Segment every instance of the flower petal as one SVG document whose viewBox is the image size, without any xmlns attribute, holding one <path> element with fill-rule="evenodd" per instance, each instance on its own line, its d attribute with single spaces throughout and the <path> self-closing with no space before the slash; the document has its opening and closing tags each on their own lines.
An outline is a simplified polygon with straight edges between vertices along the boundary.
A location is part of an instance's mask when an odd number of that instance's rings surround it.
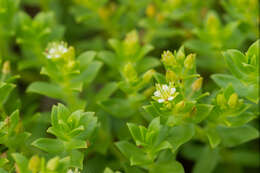
<svg viewBox="0 0 260 173">
<path fill-rule="evenodd" d="M 175 93 L 176 92 L 176 88 L 171 88 L 171 93 L 170 91 L 171 95 Z"/>
<path fill-rule="evenodd" d="M 173 98 L 172 96 L 168 98 L 168 101 L 170 101 L 174 99 L 174 96 Z"/>
<path fill-rule="evenodd" d="M 159 97 L 161 97 L 161 95 L 160 91 L 155 91 L 154 94 L 154 96 Z"/>
<path fill-rule="evenodd" d="M 162 103 L 166 100 L 162 99 L 158 99 L 159 104 L 160 103 Z"/>
</svg>

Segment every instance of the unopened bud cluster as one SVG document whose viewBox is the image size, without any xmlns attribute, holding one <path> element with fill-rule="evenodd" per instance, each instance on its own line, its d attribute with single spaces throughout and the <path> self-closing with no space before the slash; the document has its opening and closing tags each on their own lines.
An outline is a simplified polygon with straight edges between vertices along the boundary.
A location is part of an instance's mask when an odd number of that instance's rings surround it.
<svg viewBox="0 0 260 173">
<path fill-rule="evenodd" d="M 218 107 L 219 105 L 221 109 L 223 109 L 232 108 L 232 109 L 236 108 L 239 102 L 238 97 L 239 96 L 235 93 L 234 93 L 229 96 L 230 97 L 226 99 L 226 98 L 223 93 L 219 94 L 218 93 L 216 100 Z"/>
<path fill-rule="evenodd" d="M 185 59 L 185 54 L 182 48 L 177 52 L 174 52 L 174 54 L 170 51 L 168 50 L 163 52 L 162 57 L 162 61 L 164 64 L 164 65 L 169 67 L 173 67 L 173 68 L 177 66 L 183 67 L 190 70 L 191 69 L 194 67 L 195 67 L 195 63 L 196 55 L 194 54 L 189 54 Z"/>
<path fill-rule="evenodd" d="M 164 51 L 162 55 L 162 62 L 167 66 L 173 66 L 177 65 L 177 62 L 174 56 L 171 51 L 167 50 L 168 51 Z"/>
</svg>

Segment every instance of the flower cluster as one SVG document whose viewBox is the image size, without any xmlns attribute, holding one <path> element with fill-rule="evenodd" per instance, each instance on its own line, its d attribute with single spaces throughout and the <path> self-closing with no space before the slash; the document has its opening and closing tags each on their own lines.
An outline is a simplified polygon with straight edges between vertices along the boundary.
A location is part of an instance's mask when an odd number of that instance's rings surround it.
<svg viewBox="0 0 260 173">
<path fill-rule="evenodd" d="M 154 93 L 153 99 L 159 102 L 160 103 L 171 101 L 178 95 L 178 92 L 176 92 L 176 88 L 175 88 L 173 83 L 169 83 L 169 85 L 165 84 L 161 85 L 162 84 L 156 84 L 156 91 Z"/>
<path fill-rule="evenodd" d="M 69 51 L 69 49 L 67 43 L 63 42 L 53 42 L 49 44 L 46 50 L 45 54 L 48 59 L 52 59 L 52 58 L 56 59 L 60 58 Z"/>
</svg>

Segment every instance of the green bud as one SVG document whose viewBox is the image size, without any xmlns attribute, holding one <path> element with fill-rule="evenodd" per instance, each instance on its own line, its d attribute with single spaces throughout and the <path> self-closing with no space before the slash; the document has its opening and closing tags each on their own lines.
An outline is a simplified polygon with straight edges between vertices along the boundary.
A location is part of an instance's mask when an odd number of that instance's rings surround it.
<svg viewBox="0 0 260 173">
<path fill-rule="evenodd" d="M 167 51 L 169 50 L 165 51 L 164 51 L 162 55 L 162 61 L 165 65 L 169 66 L 173 66 L 177 65 L 177 63 L 175 58 L 171 51 Z"/>
<path fill-rule="evenodd" d="M 178 51 L 176 55 L 177 59 L 182 60 L 185 58 L 184 47 L 182 46 Z"/>
<path fill-rule="evenodd" d="M 145 74 L 144 72 L 143 79 L 144 83 L 148 83 L 152 78 L 155 72 L 152 68 L 151 70 L 148 70 Z"/>
<path fill-rule="evenodd" d="M 184 63 L 185 68 L 190 69 L 192 69 L 194 67 L 195 59 L 195 54 L 189 54 L 185 60 Z"/>
<path fill-rule="evenodd" d="M 6 75 L 7 74 L 9 74 L 11 70 L 10 66 L 10 62 L 9 61 L 5 61 L 3 65 L 2 72 L 2 73 Z"/>
<path fill-rule="evenodd" d="M 224 94 L 218 94 L 216 99 L 217 103 L 217 105 L 219 105 L 222 109 L 226 107 L 227 102 L 225 97 Z"/>
<path fill-rule="evenodd" d="M 40 169 L 40 162 L 41 162 L 39 157 L 36 155 L 32 157 L 29 162 L 28 167 L 33 173 L 37 173 Z"/>
<path fill-rule="evenodd" d="M 59 163 L 59 159 L 61 159 L 59 157 L 56 157 L 52 158 L 52 159 L 48 161 L 47 165 L 47 169 L 51 171 L 55 171 L 58 167 Z"/>
<path fill-rule="evenodd" d="M 231 108 L 235 108 L 238 102 L 238 95 L 235 93 L 234 93 L 229 97 L 228 104 Z"/>
<path fill-rule="evenodd" d="M 208 30 L 212 35 L 216 36 L 219 31 L 219 28 L 221 24 L 219 19 L 217 15 L 214 13 L 209 13 L 207 17 L 206 24 Z"/>
<path fill-rule="evenodd" d="M 177 76 L 173 71 L 169 70 L 167 70 L 166 73 L 166 80 L 169 82 L 173 82 L 177 80 Z"/>
<path fill-rule="evenodd" d="M 201 89 L 203 81 L 203 78 L 201 77 L 197 79 L 192 85 L 192 90 L 195 91 L 199 91 L 197 90 Z"/>
<path fill-rule="evenodd" d="M 138 34 L 136 30 L 132 30 L 134 31 L 129 32 L 126 36 L 123 42 L 124 52 L 125 55 L 128 56 L 133 55 L 138 51 L 139 47 L 139 39 Z"/>
<path fill-rule="evenodd" d="M 128 45 L 129 46 L 133 45 L 138 43 L 139 41 L 138 35 L 136 30 L 132 30 L 134 31 L 129 32 L 126 36 L 124 40 L 124 44 Z"/>
<path fill-rule="evenodd" d="M 128 63 L 124 66 L 123 73 L 124 76 L 128 82 L 135 82 L 137 80 L 138 76 L 138 75 L 132 64 L 133 63 Z"/>
<path fill-rule="evenodd" d="M 224 94 L 218 94 L 217 97 L 217 105 L 221 106 L 226 105 L 227 102 L 225 97 Z"/>
</svg>

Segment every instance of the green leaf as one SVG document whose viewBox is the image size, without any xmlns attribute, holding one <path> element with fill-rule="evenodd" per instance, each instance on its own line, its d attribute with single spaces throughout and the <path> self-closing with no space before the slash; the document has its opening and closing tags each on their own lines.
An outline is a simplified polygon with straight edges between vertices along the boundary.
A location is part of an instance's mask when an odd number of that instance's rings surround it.
<svg viewBox="0 0 260 173">
<path fill-rule="evenodd" d="M 57 107 L 57 111 L 59 120 L 63 120 L 65 123 L 70 115 L 70 112 L 67 107 L 62 104 L 60 102 Z"/>
<path fill-rule="evenodd" d="M 259 48 L 260 40 L 258 40 L 254 42 L 249 48 L 246 54 L 247 58 L 249 58 L 251 61 L 253 57 L 254 58 L 255 55 L 256 61 L 256 65 L 258 68 L 259 64 Z"/>
<path fill-rule="evenodd" d="M 30 92 L 39 94 L 47 96 L 52 98 L 61 99 L 63 98 L 63 92 L 61 87 L 55 84 L 52 84 L 44 82 L 33 82 L 32 85 L 31 83 L 27 89 L 27 92 Z"/>
<path fill-rule="evenodd" d="M 155 105 L 145 105 L 147 106 L 143 106 L 143 108 L 146 112 L 154 117 L 156 117 L 161 115 L 159 111 L 153 106 Z"/>
<path fill-rule="evenodd" d="M 155 131 L 153 132 L 158 132 L 160 129 L 160 117 L 157 117 L 153 119 L 150 123 L 148 127 L 148 131 L 150 132 Z"/>
<path fill-rule="evenodd" d="M 145 58 L 140 61 L 139 62 L 137 65 L 136 70 L 140 73 L 146 72 L 148 70 L 156 67 L 160 65 L 161 64 L 159 60 L 157 58 L 149 57 L 150 58 Z"/>
<path fill-rule="evenodd" d="M 20 173 L 31 173 L 31 171 L 29 171 L 27 165 L 28 167 L 28 159 L 22 155 L 18 153 L 13 153 L 12 156 L 14 159 L 18 167 L 19 167 Z"/>
<path fill-rule="evenodd" d="M 222 162 L 230 164 L 235 164 L 248 167 L 252 167 L 259 168 L 260 164 L 260 162 L 259 153 L 251 149 L 233 149 L 231 150 L 225 150 L 225 155 L 221 158 L 223 159 Z M 225 157 L 226 156 L 228 157 Z"/>
<path fill-rule="evenodd" d="M 9 132 L 13 131 L 17 126 L 19 122 L 19 110 L 17 110 L 13 112 L 10 117 L 10 125 L 8 131 L 9 129 Z"/>
<path fill-rule="evenodd" d="M 184 173 L 184 169 L 182 165 L 179 162 L 175 161 L 167 161 L 165 162 L 160 162 L 156 163 L 153 165 L 152 166 L 149 172 L 152 173 L 159 173 L 157 172 L 164 173 Z"/>
<path fill-rule="evenodd" d="M 161 84 L 165 84 L 166 82 L 166 80 L 165 76 L 161 74 L 156 72 L 154 75 L 155 80 L 159 83 Z"/>
<path fill-rule="evenodd" d="M 5 167 L 3 166 L 9 162 L 8 159 L 3 157 L 4 158 L 0 158 L 0 167 Z"/>
<path fill-rule="evenodd" d="M 236 78 L 230 75 L 224 74 L 215 74 L 210 77 L 222 88 L 226 88 L 229 84 L 230 85 L 231 83 L 235 90 L 235 92 L 239 94 L 239 96 L 245 97 L 254 102 L 257 103 L 259 99 L 258 96 L 258 91 L 257 86 L 253 85 L 250 85 L 246 86 Z"/>
<path fill-rule="evenodd" d="M 146 134 L 147 132 L 146 128 L 144 133 L 144 130 L 141 130 L 141 126 L 137 126 L 136 124 L 131 123 L 127 123 L 127 125 L 131 134 L 137 145 L 142 145 L 144 143 Z"/>
<path fill-rule="evenodd" d="M 210 146 L 213 148 L 217 147 L 219 145 L 221 141 L 221 139 L 218 133 L 215 128 L 210 128 L 206 131 L 207 135 L 207 136 L 209 140 Z"/>
<path fill-rule="evenodd" d="M 8 173 L 8 172 L 1 168 L 0 169 L 0 173 Z"/>
<path fill-rule="evenodd" d="M 172 147 L 172 151 L 174 152 L 183 144 L 187 142 L 193 137 L 194 133 L 195 130 L 193 125 L 189 124 L 185 124 L 185 125 L 176 126 L 171 128 L 169 132 L 169 137 L 167 139 L 169 143 L 170 143 Z"/>
<path fill-rule="evenodd" d="M 44 138 L 40 138 L 36 140 L 31 144 L 34 146 L 49 153 L 60 153 L 64 152 L 64 146 L 63 142 L 57 139 Z"/>
<path fill-rule="evenodd" d="M 222 141 L 222 144 L 227 147 L 233 147 L 240 144 L 244 143 L 257 138 L 259 137 L 259 133 L 258 130 L 248 125 L 243 125 L 245 126 L 237 127 L 227 127 L 219 126 L 217 129 L 218 132 L 221 137 Z"/>
<path fill-rule="evenodd" d="M 91 137 L 99 125 L 98 122 L 98 118 L 96 117 L 94 112 L 84 112 L 82 116 L 80 121 L 79 126 L 84 126 L 84 131 L 79 134 L 75 136 L 75 138 L 83 140 L 85 140 Z"/>
<path fill-rule="evenodd" d="M 107 65 L 111 67 L 111 69 L 116 68 L 118 63 L 120 62 L 116 61 L 116 56 L 113 52 L 109 51 L 102 51 L 98 53 L 98 58 L 102 60 L 102 62 L 103 62 Z"/>
<path fill-rule="evenodd" d="M 71 157 L 70 165 L 71 167 L 75 167 L 81 169 L 83 169 L 83 166 L 84 154 L 80 152 L 77 150 L 72 150 L 69 154 Z"/>
<path fill-rule="evenodd" d="M 94 51 L 87 51 L 85 52 L 84 52 L 78 56 L 77 60 L 79 61 L 79 64 L 81 68 L 85 68 L 86 67 L 92 62 L 96 55 L 96 52 Z"/>
<path fill-rule="evenodd" d="M 151 45 L 149 44 L 146 45 L 144 45 L 141 49 L 136 56 L 136 60 L 139 61 L 140 60 L 148 53 L 155 48 Z"/>
<path fill-rule="evenodd" d="M 12 84 L 2 83 L 0 85 L 0 106 L 3 105 L 3 104 L 6 100 L 11 92 L 15 87 L 16 86 Z"/>
<path fill-rule="evenodd" d="M 98 61 L 94 61 L 90 63 L 86 68 L 86 69 L 81 72 L 77 77 L 72 80 L 72 82 L 76 83 L 83 82 L 88 85 L 89 84 L 94 80 L 103 64 L 101 63 L 103 62 Z"/>
<path fill-rule="evenodd" d="M 191 115 L 192 122 L 196 123 L 200 123 L 202 121 L 208 116 L 211 111 L 213 107 L 212 105 L 206 104 L 197 104 L 196 106 L 196 110 L 195 114 Z"/>
<path fill-rule="evenodd" d="M 98 101 L 102 101 L 107 99 L 117 90 L 118 86 L 119 85 L 115 82 L 111 82 L 107 84 L 98 92 L 98 94 L 96 96 L 96 100 Z"/>
<path fill-rule="evenodd" d="M 129 100 L 116 98 L 111 98 L 111 99 L 103 101 L 100 103 L 99 104 L 103 109 L 112 115 L 119 118 L 126 118 L 132 115 L 133 115 L 136 110 L 131 108 L 131 102 Z"/>
<path fill-rule="evenodd" d="M 249 112 L 245 112 L 237 116 L 233 117 L 227 117 L 227 121 L 228 121 L 230 125 L 234 127 L 235 126 L 241 126 L 247 123 L 256 118 L 257 118 L 257 115 L 253 113 Z"/>
<path fill-rule="evenodd" d="M 82 140 L 75 139 L 71 139 L 70 141 L 64 143 L 64 145 L 66 149 L 66 150 L 79 149 L 83 148 L 87 148 L 87 142 Z"/>
<path fill-rule="evenodd" d="M 116 145 L 126 158 L 129 158 L 130 160 L 131 165 L 144 165 L 150 163 L 151 161 L 141 149 L 136 147 L 136 146 L 126 141 L 119 141 L 121 142 L 117 142 Z"/>
<path fill-rule="evenodd" d="M 228 65 L 229 69 L 233 75 L 237 77 L 239 79 L 245 79 L 247 77 L 245 73 L 243 72 L 244 68 L 242 64 L 246 62 L 246 58 L 240 51 L 236 50 L 227 50 L 227 51 L 223 53 L 223 54 Z"/>
<path fill-rule="evenodd" d="M 219 155 L 218 150 L 215 149 L 213 150 L 208 147 L 205 147 L 194 167 L 192 173 L 209 173 L 213 172 L 215 167 L 216 167 L 219 160 Z"/>
</svg>

